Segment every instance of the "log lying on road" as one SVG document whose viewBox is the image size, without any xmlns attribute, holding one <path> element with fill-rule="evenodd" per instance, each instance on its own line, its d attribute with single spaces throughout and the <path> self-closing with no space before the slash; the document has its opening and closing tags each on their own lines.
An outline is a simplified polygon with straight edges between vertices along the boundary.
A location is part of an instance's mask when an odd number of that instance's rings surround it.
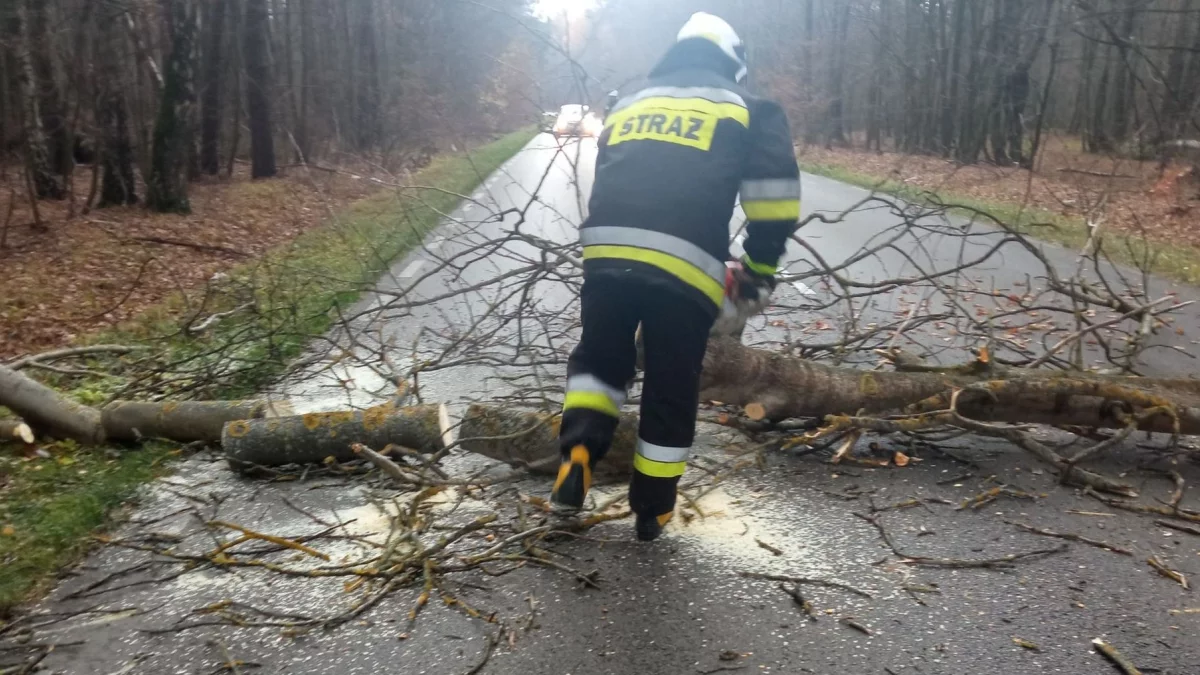
<svg viewBox="0 0 1200 675">
<path fill-rule="evenodd" d="M 348 461 L 356 457 L 351 445 L 357 443 L 379 450 L 390 444 L 425 452 L 432 452 L 444 447 L 443 432 L 444 408 L 436 404 L 397 409 L 389 403 L 364 410 L 312 413 L 302 415 L 233 421 L 226 424 L 220 441 L 231 467 L 239 471 L 251 470 L 256 466 L 274 466 L 288 464 L 320 463 L 331 457 L 338 461 Z"/>
<path fill-rule="evenodd" d="M 559 456 L 558 437 L 560 416 L 556 414 L 516 411 L 506 408 L 477 404 L 471 404 L 461 420 L 459 436 L 462 447 L 471 452 L 518 467 L 528 467 L 532 473 L 553 474 L 557 471 L 557 463 L 541 461 Z M 632 470 L 633 456 L 637 438 L 638 417 L 626 412 L 622 417 L 611 449 L 603 462 L 596 466 L 595 479 L 629 476 Z"/>
<path fill-rule="evenodd" d="M 1181 434 L 1200 435 L 1200 381 L 1049 373 L 1040 371 L 1010 372 L 999 376 L 904 372 L 866 371 L 828 366 L 777 353 L 745 347 L 727 339 L 710 340 L 701 380 L 701 398 L 742 406 L 762 404 L 767 418 L 774 420 L 864 413 L 898 412 L 920 403 L 917 413 L 948 407 L 951 389 L 984 386 L 989 396 L 964 397 L 958 412 L 981 421 L 1067 425 L 1095 428 L 1123 428 L 1120 403 L 1144 407 L 1170 405 L 1177 413 Z M 1175 422 L 1166 414 L 1147 418 L 1139 429 L 1171 434 Z"/>
</svg>

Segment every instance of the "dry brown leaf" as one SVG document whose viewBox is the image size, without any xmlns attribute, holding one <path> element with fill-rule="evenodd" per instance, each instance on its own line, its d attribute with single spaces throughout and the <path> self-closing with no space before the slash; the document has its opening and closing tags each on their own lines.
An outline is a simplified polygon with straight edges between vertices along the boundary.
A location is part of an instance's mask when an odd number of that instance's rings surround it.
<svg viewBox="0 0 1200 675">
<path fill-rule="evenodd" d="M 911 459 L 909 456 L 902 452 L 898 451 L 894 453 L 893 462 L 896 466 L 901 467 L 909 466 Z"/>
</svg>

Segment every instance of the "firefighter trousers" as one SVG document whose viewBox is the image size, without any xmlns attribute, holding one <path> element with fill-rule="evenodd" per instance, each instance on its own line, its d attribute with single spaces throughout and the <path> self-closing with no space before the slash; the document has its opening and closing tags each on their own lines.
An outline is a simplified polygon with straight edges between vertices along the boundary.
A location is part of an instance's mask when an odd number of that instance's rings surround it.
<svg viewBox="0 0 1200 675">
<path fill-rule="evenodd" d="M 640 516 L 658 518 L 660 524 L 667 522 L 674 510 L 677 483 L 683 473 L 694 438 L 699 396 L 699 378 L 713 317 L 695 301 L 633 271 L 606 270 L 588 275 L 581 291 L 583 337 L 568 360 L 568 376 L 559 443 L 565 459 L 576 445 L 586 446 L 593 463 L 601 461 L 610 448 L 619 420 L 619 411 L 635 373 L 637 354 L 635 335 L 640 323 L 644 353 L 644 372 L 638 437 L 629 497 L 631 509 Z"/>
</svg>

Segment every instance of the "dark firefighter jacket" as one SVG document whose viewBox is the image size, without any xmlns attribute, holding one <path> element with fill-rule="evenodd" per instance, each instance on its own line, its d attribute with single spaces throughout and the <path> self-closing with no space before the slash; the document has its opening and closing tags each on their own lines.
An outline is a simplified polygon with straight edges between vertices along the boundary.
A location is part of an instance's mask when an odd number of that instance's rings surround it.
<svg viewBox="0 0 1200 675">
<path fill-rule="evenodd" d="M 786 115 L 776 103 L 752 96 L 732 80 L 737 67 L 714 45 L 701 37 L 676 43 L 639 89 L 621 99 L 607 117 L 599 143 L 596 175 L 587 218 L 580 231 L 586 273 L 638 274 L 697 299 L 716 314 L 723 303 L 725 262 L 728 258 L 729 224 L 739 195 L 748 221 L 744 263 L 760 273 L 772 275 L 801 213 L 799 176 Z"/>
</svg>

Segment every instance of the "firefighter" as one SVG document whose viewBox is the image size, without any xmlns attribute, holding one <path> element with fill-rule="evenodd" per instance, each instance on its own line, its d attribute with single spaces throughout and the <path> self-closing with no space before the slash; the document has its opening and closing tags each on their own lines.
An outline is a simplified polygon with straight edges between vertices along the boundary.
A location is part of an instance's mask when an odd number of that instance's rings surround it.
<svg viewBox="0 0 1200 675">
<path fill-rule="evenodd" d="M 619 101 L 619 93 L 616 89 L 607 93 L 606 100 L 604 111 L 605 118 L 611 113 L 613 109 Z"/>
<path fill-rule="evenodd" d="M 751 95 L 740 86 L 748 71 L 743 44 L 731 26 L 716 16 L 698 12 L 682 27 L 677 40 L 639 88 L 619 101 L 608 116 L 600 140 L 589 214 L 580 231 L 584 262 L 581 340 L 569 358 L 560 437 L 562 461 L 552 493 L 553 503 L 577 508 L 583 505 L 594 467 L 609 450 L 636 362 L 635 334 L 640 324 L 644 350 L 644 378 L 639 431 L 629 498 L 639 540 L 655 540 L 674 513 L 677 486 L 694 439 L 702 361 L 712 323 L 731 299 L 726 297 L 729 226 L 739 194 L 748 223 L 743 256 L 732 268 L 740 296 L 765 297 L 774 287 L 775 269 L 801 213 L 799 175 L 786 116 L 778 104 Z"/>
</svg>

